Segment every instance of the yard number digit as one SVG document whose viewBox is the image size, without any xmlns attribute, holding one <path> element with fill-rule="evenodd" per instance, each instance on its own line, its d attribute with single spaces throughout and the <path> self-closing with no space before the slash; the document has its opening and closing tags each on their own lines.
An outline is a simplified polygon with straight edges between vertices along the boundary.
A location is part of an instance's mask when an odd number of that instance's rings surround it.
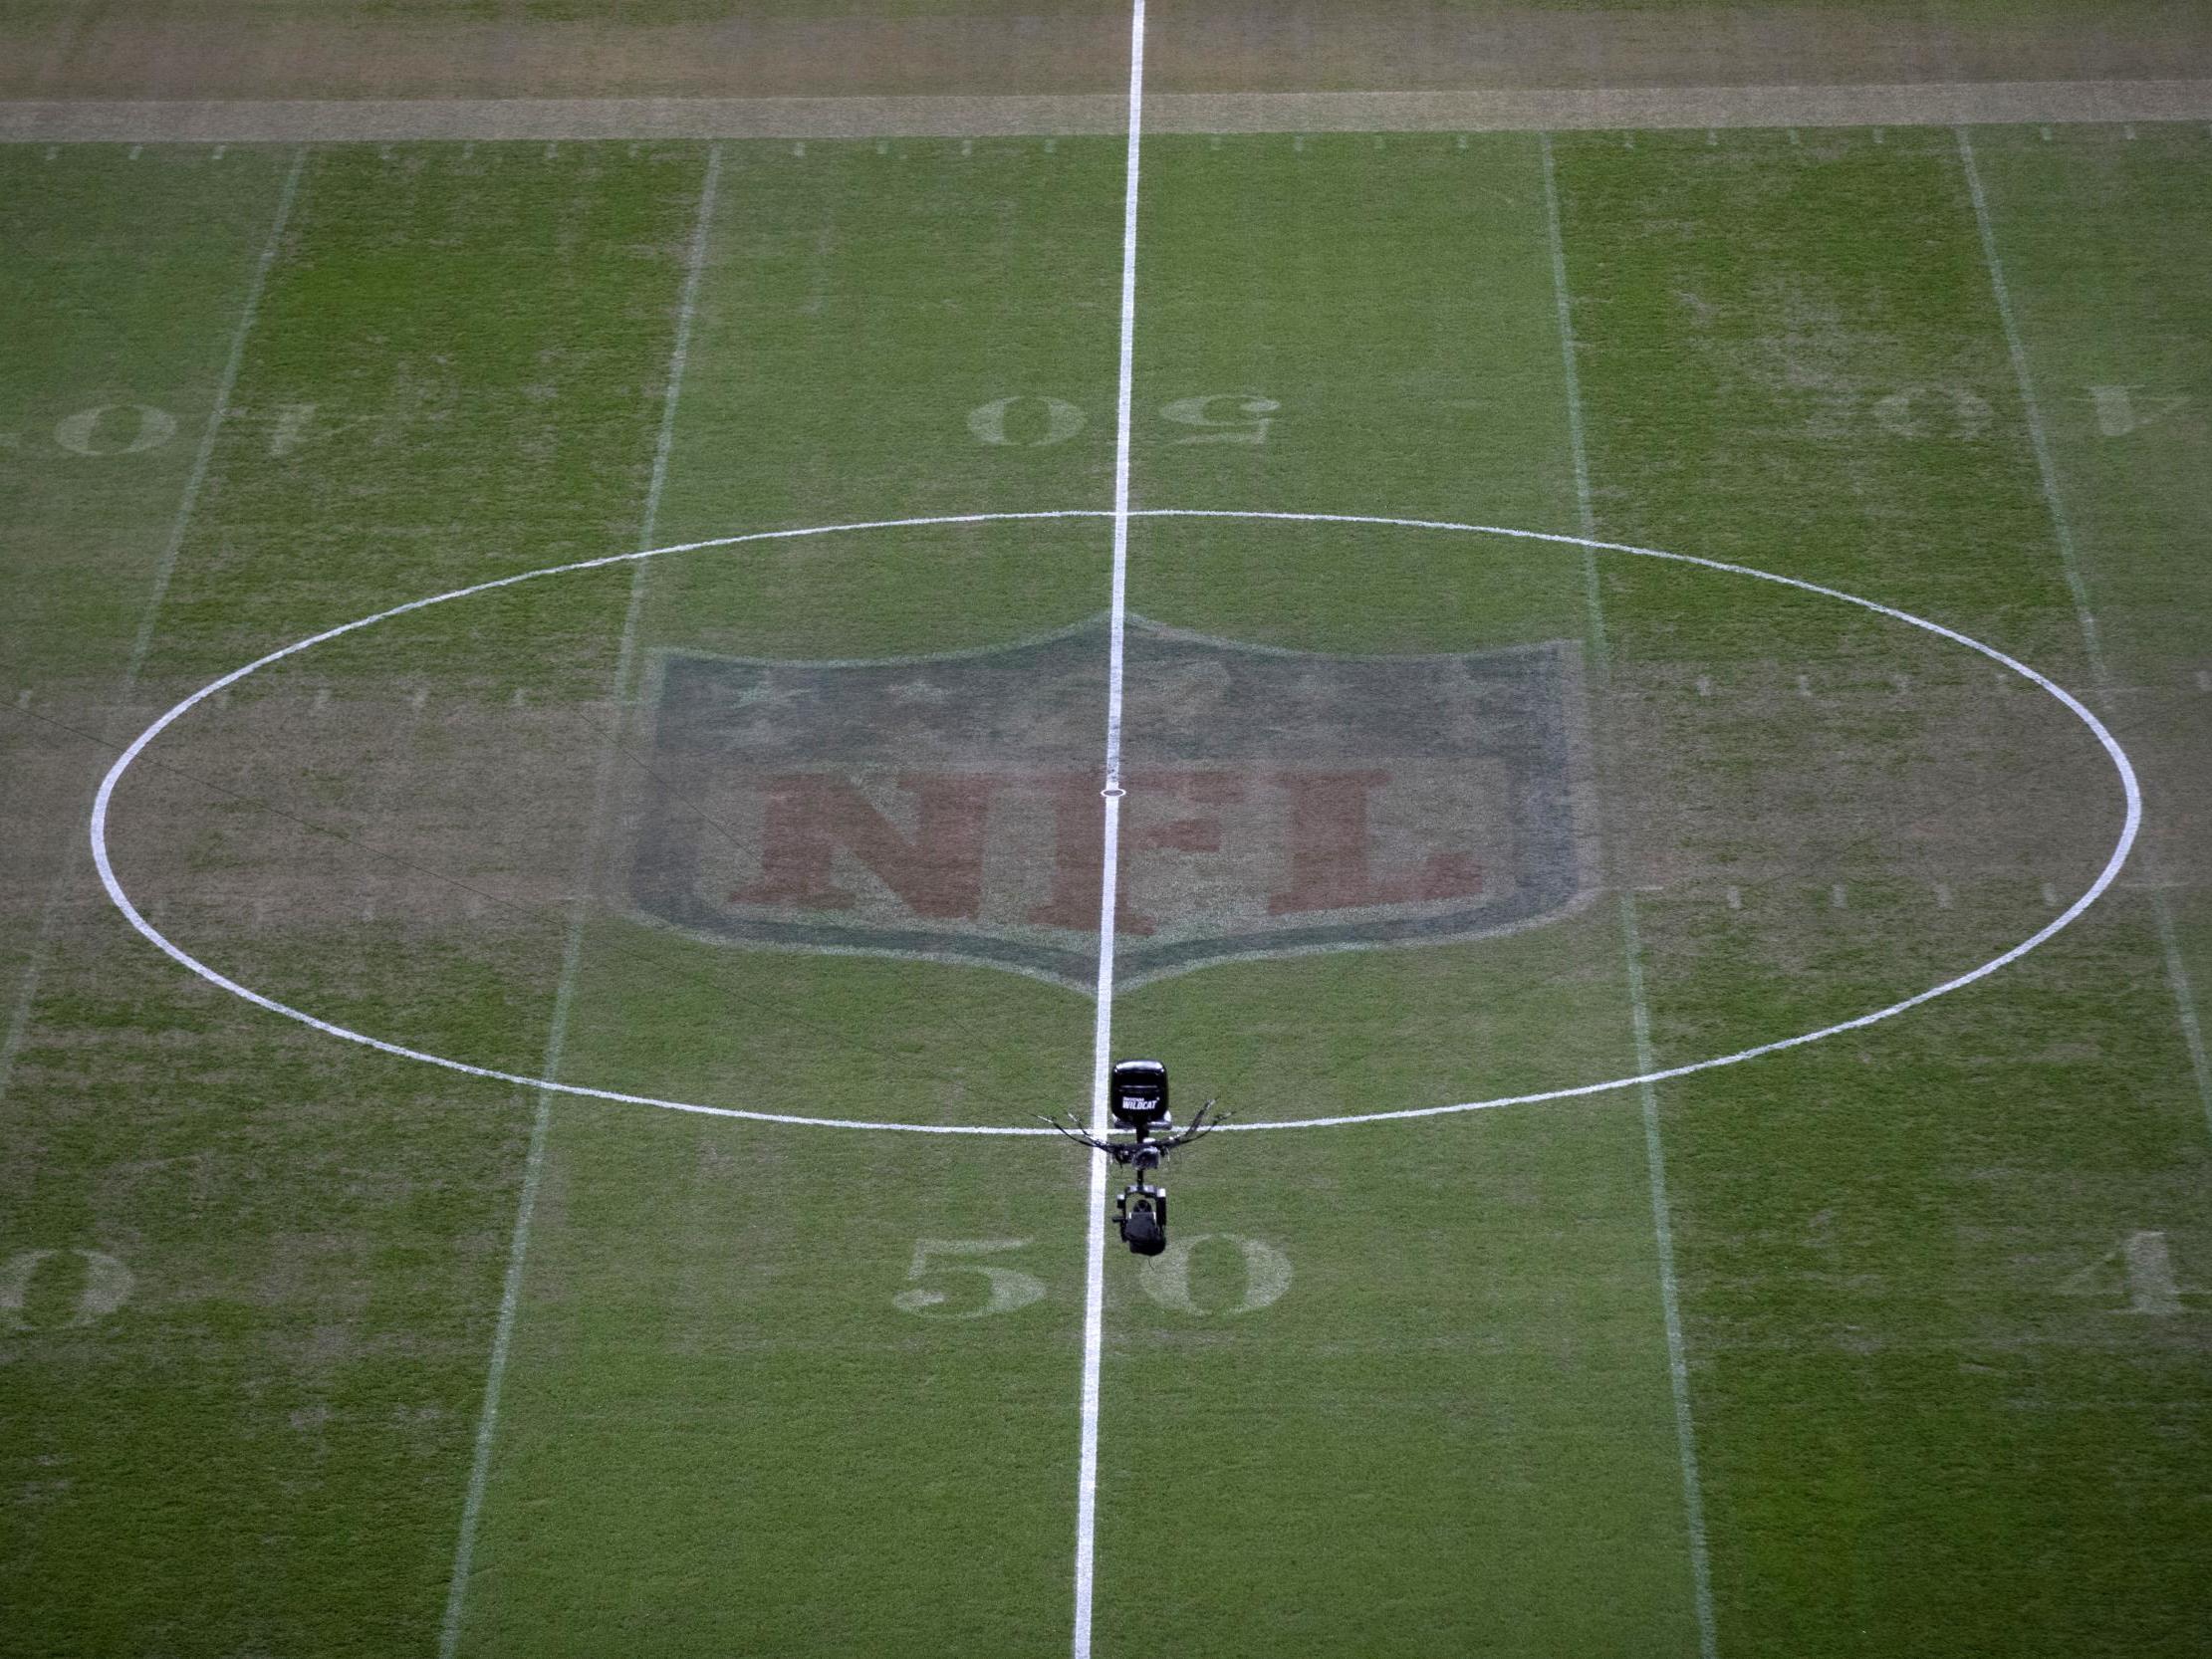
<svg viewBox="0 0 2212 1659">
<path fill-rule="evenodd" d="M 1876 401 L 1871 408 L 1877 424 L 1891 435 L 1908 438 L 1941 437 L 1965 440 L 1978 436 L 1991 422 L 1994 412 L 1986 399 L 1963 387 L 1939 384 L 1910 385 Z"/>
<path fill-rule="evenodd" d="M 999 446 L 1044 447 L 1067 441 L 1082 431 L 1088 420 L 1082 408 L 1058 398 L 1036 396 L 1003 397 L 971 409 L 966 419 L 970 432 L 982 443 Z"/>
<path fill-rule="evenodd" d="M 281 458 L 297 450 L 304 440 L 318 405 L 312 402 L 278 405 L 271 427 L 268 452 L 272 458 Z"/>
<path fill-rule="evenodd" d="M 2188 400 L 2184 395 L 2164 394 L 2135 397 L 2136 387 L 2125 385 L 2100 385 L 2088 387 L 2099 435 L 2107 438 L 2126 436 L 2185 406 Z"/>
<path fill-rule="evenodd" d="M 946 1306 L 953 1299 L 950 1292 L 918 1284 L 893 1296 L 893 1305 L 903 1311 L 936 1318 L 970 1318 L 1013 1311 L 1041 1300 L 1046 1294 L 1045 1284 L 1033 1275 L 1007 1267 L 977 1262 L 956 1262 L 932 1268 L 932 1258 L 972 1258 L 1025 1248 L 1034 1241 L 1023 1239 L 949 1241 L 918 1239 L 906 1278 L 914 1282 L 960 1274 L 980 1276 L 988 1288 L 988 1299 L 981 1304 L 958 1310 Z"/>
<path fill-rule="evenodd" d="M 1192 1314 L 1219 1312 L 1242 1314 L 1259 1310 L 1279 1301 L 1289 1288 L 1293 1271 L 1287 1258 L 1276 1248 L 1261 1241 L 1222 1233 L 1175 1237 L 1162 1254 L 1144 1261 L 1139 1280 L 1141 1289 L 1154 1302 L 1167 1308 Z M 1242 1254 L 1244 1284 L 1241 1300 L 1220 1309 L 1201 1306 L 1193 1297 L 1191 1285 L 1191 1260 L 1197 1247 L 1214 1241 L 1235 1247 Z"/>
<path fill-rule="evenodd" d="M 1046 447 L 1066 442 L 1085 430 L 1089 418 L 1080 406 L 1056 397 L 1023 394 L 998 398 L 972 408 L 965 417 L 968 428 L 978 443 L 1008 447 Z M 1177 399 L 1160 405 L 1161 418 L 1191 430 L 1171 441 L 1177 444 L 1224 444 L 1263 445 L 1281 403 L 1269 397 L 1243 393 L 1218 393 Z"/>
<path fill-rule="evenodd" d="M 1280 411 L 1280 402 L 1263 396 L 1222 393 L 1181 399 L 1164 404 L 1159 412 L 1165 419 L 1199 429 L 1175 440 L 1178 445 L 1227 443 L 1256 445 L 1265 443 L 1272 416 Z"/>
<path fill-rule="evenodd" d="M 33 1328 L 34 1322 L 26 1313 L 33 1287 L 44 1264 L 76 1258 L 83 1262 L 83 1277 L 67 1318 L 42 1318 L 35 1322 L 39 1328 L 85 1327 L 118 1308 L 128 1297 L 134 1278 L 119 1259 L 94 1250 L 43 1250 L 23 1252 L 0 1264 L 0 1324 L 10 1328 Z"/>
<path fill-rule="evenodd" d="M 64 450 L 81 456 L 98 457 L 137 453 L 159 447 L 176 433 L 175 418 L 162 409 L 142 404 L 110 404 L 85 410 L 62 419 L 53 430 L 56 443 Z"/>
<path fill-rule="evenodd" d="M 2110 1299 L 2124 1295 L 2127 1304 L 2113 1311 L 2146 1315 L 2169 1315 L 2183 1310 L 2183 1289 L 2179 1286 L 2165 1234 L 2160 1231 L 2136 1231 L 2094 1263 L 2064 1280 L 2058 1287 L 2060 1294 Z"/>
</svg>

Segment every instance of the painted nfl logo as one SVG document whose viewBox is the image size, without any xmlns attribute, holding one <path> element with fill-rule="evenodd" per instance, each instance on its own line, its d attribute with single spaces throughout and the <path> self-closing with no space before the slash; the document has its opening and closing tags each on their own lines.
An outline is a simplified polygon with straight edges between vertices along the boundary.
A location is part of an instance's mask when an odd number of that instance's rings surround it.
<svg viewBox="0 0 2212 1659">
<path fill-rule="evenodd" d="M 1132 985 L 1235 958 L 1438 943 L 1542 925 L 1589 899 L 1580 654 L 1571 640 L 1420 656 L 1350 656 L 1256 646 L 1129 617 L 1126 789 L 1118 933 L 1121 984 Z M 932 958 L 996 966 L 1090 991 L 1095 983 L 1101 842 L 1096 752 L 1107 656 L 1103 615 L 1041 638 L 933 657 L 783 662 L 664 651 L 653 664 L 652 782 L 627 804 L 626 907 L 644 919 L 728 944 Z"/>
</svg>

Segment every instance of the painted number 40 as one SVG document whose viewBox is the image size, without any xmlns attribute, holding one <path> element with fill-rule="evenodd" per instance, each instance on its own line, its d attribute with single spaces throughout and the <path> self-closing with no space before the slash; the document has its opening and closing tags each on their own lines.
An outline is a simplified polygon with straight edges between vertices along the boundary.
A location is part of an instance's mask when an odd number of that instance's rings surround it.
<svg viewBox="0 0 2212 1659">
<path fill-rule="evenodd" d="M 2105 1301 L 2117 1312 L 2157 1316 L 2183 1312 L 2184 1299 L 2193 1289 L 2180 1286 L 2165 1232 L 2139 1231 L 2129 1234 L 2116 1249 L 2061 1282 L 2057 1289 L 2062 1294 Z"/>
</svg>

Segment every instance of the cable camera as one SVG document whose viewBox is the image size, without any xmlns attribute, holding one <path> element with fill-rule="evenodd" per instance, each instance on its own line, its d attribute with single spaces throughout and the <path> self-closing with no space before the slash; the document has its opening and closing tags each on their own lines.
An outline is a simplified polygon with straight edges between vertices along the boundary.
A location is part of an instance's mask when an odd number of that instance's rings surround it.
<svg viewBox="0 0 2212 1659">
<path fill-rule="evenodd" d="M 1167 1195 L 1164 1187 L 1151 1180 L 1171 1151 L 1203 1136 L 1220 1123 L 1210 1099 L 1179 1132 L 1172 1122 L 1166 1066 L 1156 1060 L 1133 1059 L 1116 1062 L 1108 1074 L 1106 1103 L 1110 1126 L 1105 1137 L 1087 1131 L 1070 1116 L 1068 1123 L 1049 1117 L 1043 1119 L 1063 1135 L 1108 1157 L 1135 1175 L 1115 1199 L 1112 1226 L 1133 1255 L 1159 1256 L 1167 1246 Z M 1112 1138 L 1113 1127 L 1128 1132 L 1128 1139 Z"/>
</svg>

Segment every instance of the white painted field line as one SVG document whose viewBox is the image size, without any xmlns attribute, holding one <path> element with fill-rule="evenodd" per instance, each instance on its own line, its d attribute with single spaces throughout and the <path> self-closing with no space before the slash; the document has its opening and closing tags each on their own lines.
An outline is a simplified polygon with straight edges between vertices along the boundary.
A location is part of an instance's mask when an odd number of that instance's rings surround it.
<svg viewBox="0 0 2212 1659">
<path fill-rule="evenodd" d="M 2092 675 L 2100 693 L 2109 689 L 2109 675 L 2098 629 L 2091 610 L 2069 518 L 2061 506 L 2055 466 L 1998 252 L 1986 198 L 1970 136 L 1963 126 L 1953 129 L 1976 218 L 1982 248 L 2014 372 L 2023 400 L 2026 421 L 2041 488 L 2059 548 L 2064 576 L 2077 613 Z"/>
<path fill-rule="evenodd" d="M 219 707 L 231 688 L 272 665 L 396 617 L 529 583 L 666 556 L 885 530 L 963 525 L 1111 519 L 1110 508 L 1094 508 L 924 516 L 745 533 L 579 561 L 501 577 L 390 606 L 277 647 L 201 686 L 164 711 L 122 750 L 96 795 L 85 831 L 105 892 L 132 929 L 186 972 L 255 1007 L 341 1041 L 472 1077 L 592 1099 L 713 1116 L 861 1131 L 964 1135 L 1051 1135 L 1050 1128 L 1012 1125 L 893 1122 L 762 1111 L 557 1081 L 439 1056 L 336 1024 L 231 979 L 172 940 L 131 898 L 114 868 L 108 830 L 118 789 L 153 743 L 192 711 L 211 701 Z M 1305 1129 L 1416 1118 L 1581 1097 L 1742 1064 L 1884 1022 L 2001 972 L 2074 924 L 2114 884 L 2130 856 L 2143 819 L 2139 781 L 2125 750 L 2088 704 L 2048 676 L 2000 649 L 1933 619 L 1802 579 L 1697 556 L 1553 532 L 1376 515 L 1162 507 L 1129 510 L 1130 519 L 1184 519 L 1376 526 L 1580 548 L 1757 580 L 1857 607 L 1971 650 L 2050 696 L 2084 725 L 2105 754 L 2121 792 L 2124 816 L 2104 863 L 2089 885 L 2041 928 L 1994 957 L 1895 1003 L 1811 1031 L 1646 1073 L 1476 1101 L 1278 1121 L 1240 1121 L 1222 1124 L 1223 1132 Z"/>
<path fill-rule="evenodd" d="M 1119 328 L 1106 724 L 1105 747 L 1099 960 L 1095 1003 L 1092 1134 L 1103 1138 L 1108 1130 L 1107 1093 L 1110 1062 L 1117 895 L 1134 343 L 1145 27 L 1145 0 L 1133 0 L 1130 31 Z M 1077 1533 L 1074 1564 L 1073 1659 L 1089 1659 L 1092 1652 L 1107 1171 L 1104 1157 L 1094 1157 L 1088 1193 L 1084 1358 L 1081 1392 Z"/>
<path fill-rule="evenodd" d="M 225 419 L 268 277 L 293 210 L 308 153 L 305 146 L 296 149 L 280 190 L 277 208 L 253 270 L 206 420 L 113 700 L 117 710 L 127 706 L 136 692 L 162 607 L 211 463 L 212 455 Z M 0 1100 L 5 1098 L 70 887 L 78 872 L 85 842 L 72 834 L 42 906 L 39 924 L 0 1045 Z"/>
<path fill-rule="evenodd" d="M 1674 1258 L 1664 1153 L 1655 1087 L 1648 1074 L 1656 1069 L 1641 964 L 1641 943 L 1634 893 L 1621 891 L 1619 911 L 1643 1131 L 1654 1239 L 1657 1254 L 1693 1595 L 1701 1659 L 1716 1659 L 1717 1639 L 1694 1423 Z M 1583 537 L 1597 537 L 1551 136 L 1545 132 L 1540 138 L 1549 245 L 1578 511 Z M 1584 548 L 1587 610 L 1594 661 L 1601 684 L 1610 680 L 1609 646 L 1595 552 Z"/>
<path fill-rule="evenodd" d="M 2023 406 L 2039 480 L 2099 701 L 2111 709 L 2113 683 L 2094 617 L 2026 352 L 2009 291 L 1973 144 L 1965 126 L 1953 128 L 1975 215 L 1979 237 Z M 2150 895 L 2166 977 L 2208 1130 L 2212 1130 L 2212 1069 L 2190 980 L 2154 845 L 2144 848 L 2153 882 Z"/>
<path fill-rule="evenodd" d="M 467 1588 L 495 1439 L 499 1406 L 519 1304 L 530 1231 L 552 1123 L 553 1090 L 539 1089 L 474 1444 L 470 1477 L 456 1546 L 440 1640 L 440 1659 L 453 1659 L 460 1641 Z M 676 415 L 719 179 L 719 144 L 709 148 L 690 244 L 653 462 L 642 515 L 640 548 L 651 548 L 673 441 Z M 548 1082 L 558 1078 L 577 984 L 617 754 L 620 723 L 618 714 L 601 751 L 584 852 L 580 863 L 542 1070 Z M 618 710 L 630 679 L 648 563 L 634 563 L 613 682 L 613 698 Z"/>
</svg>

